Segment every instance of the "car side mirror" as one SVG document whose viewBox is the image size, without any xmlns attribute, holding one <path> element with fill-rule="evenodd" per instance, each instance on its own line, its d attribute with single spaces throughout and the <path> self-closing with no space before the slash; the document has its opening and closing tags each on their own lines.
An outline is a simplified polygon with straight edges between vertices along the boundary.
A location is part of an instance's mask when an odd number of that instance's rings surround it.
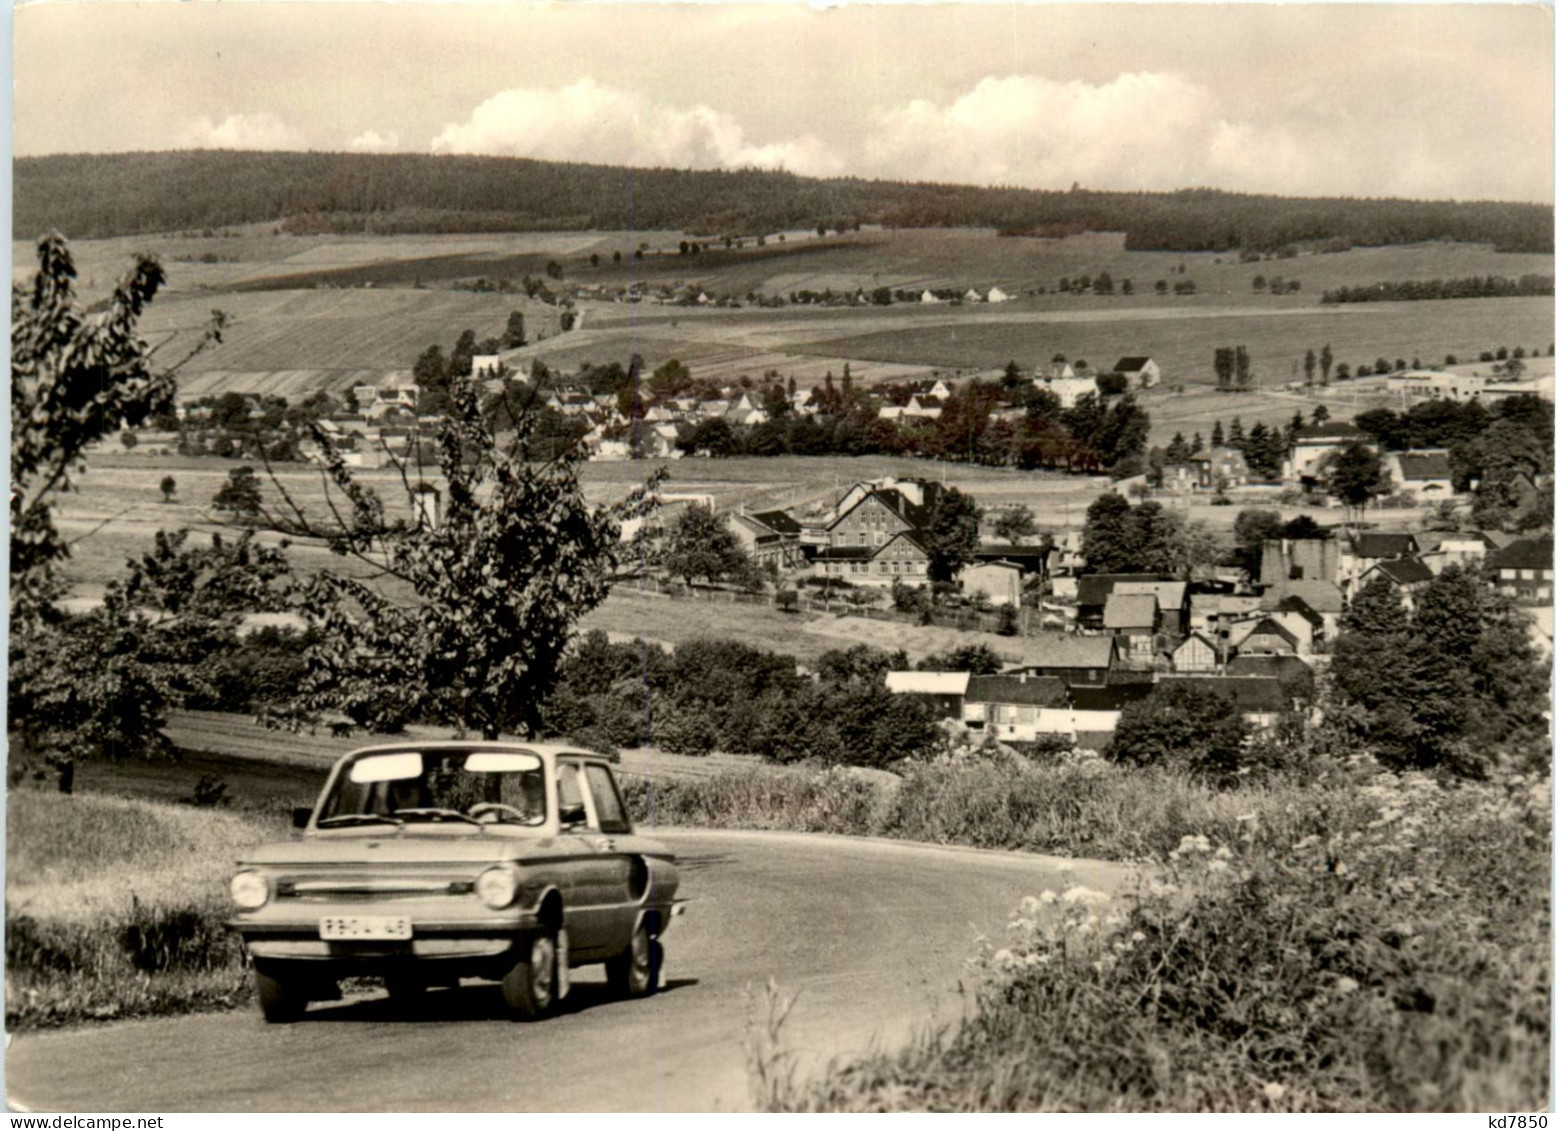
<svg viewBox="0 0 1557 1131">
<path fill-rule="evenodd" d="M 584 805 L 581 802 L 561 807 L 559 814 L 559 820 L 561 825 L 565 827 L 572 825 L 585 823 L 587 817 Z"/>
<path fill-rule="evenodd" d="M 293 829 L 306 829 L 310 822 L 312 815 L 312 811 L 311 807 L 297 807 L 292 809 L 291 813 L 292 825 Z"/>
</svg>

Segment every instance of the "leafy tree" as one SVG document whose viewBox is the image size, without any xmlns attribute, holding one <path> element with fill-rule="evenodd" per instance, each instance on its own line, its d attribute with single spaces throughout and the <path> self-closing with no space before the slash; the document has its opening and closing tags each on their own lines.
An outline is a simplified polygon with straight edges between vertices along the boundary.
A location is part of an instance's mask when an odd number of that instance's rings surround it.
<svg viewBox="0 0 1557 1131">
<path fill-rule="evenodd" d="M 1176 681 L 1124 707 L 1104 756 L 1127 765 L 1173 767 L 1214 782 L 1225 783 L 1234 780 L 1243 763 L 1247 728 L 1231 698 L 1214 690 L 1208 680 L 1203 687 L 1191 681 Z"/>
<path fill-rule="evenodd" d="M 165 475 L 159 483 L 159 489 L 163 496 L 163 503 L 170 503 L 174 501 L 177 489 L 176 479 L 171 475 Z"/>
<path fill-rule="evenodd" d="M 978 535 L 980 512 L 973 498 L 955 488 L 943 488 L 936 496 L 932 504 L 928 522 L 919 537 L 929 557 L 928 572 L 931 581 L 950 582 L 963 567 L 973 560 L 979 543 Z"/>
<path fill-rule="evenodd" d="M 1278 511 L 1254 508 L 1240 510 L 1234 521 L 1233 530 L 1239 565 L 1251 578 L 1259 578 L 1263 548 L 1266 541 L 1283 537 L 1283 521 Z"/>
<path fill-rule="evenodd" d="M 1377 452 L 1369 445 L 1361 441 L 1352 441 L 1326 459 L 1325 473 L 1328 493 L 1359 518 L 1374 499 L 1389 492 L 1391 488 L 1389 476 Z"/>
<path fill-rule="evenodd" d="M 1333 356 L 1330 344 L 1326 343 L 1322 349 L 1319 360 L 1321 376 L 1320 386 L 1328 386 L 1333 362 Z"/>
<path fill-rule="evenodd" d="M 648 384 L 651 395 L 657 398 L 676 397 L 684 393 L 692 387 L 694 380 L 690 370 L 677 359 L 670 359 L 656 368 L 650 376 Z"/>
<path fill-rule="evenodd" d="M 504 349 L 509 349 L 521 347 L 527 344 L 523 311 L 515 310 L 509 314 L 506 326 L 500 343 Z"/>
<path fill-rule="evenodd" d="M 1317 365 L 1317 358 L 1312 348 L 1309 348 L 1305 355 L 1303 363 L 1305 378 L 1305 384 L 1311 386 L 1314 382 L 1314 375 Z"/>
<path fill-rule="evenodd" d="M 706 506 L 693 505 L 686 508 L 677 518 L 668 534 L 664 565 L 669 573 L 684 578 L 689 585 L 699 576 L 713 583 L 741 570 L 749 559 L 736 537 L 722 518 L 718 517 Z"/>
<path fill-rule="evenodd" d="M 1002 542 L 1018 544 L 1035 533 L 1037 528 L 1033 513 L 1028 507 L 1021 505 L 1004 509 L 994 524 L 994 533 Z"/>
<path fill-rule="evenodd" d="M 264 510 L 260 483 L 252 467 L 246 465 L 231 470 L 227 479 L 213 496 L 212 505 L 214 509 L 228 513 L 233 520 L 241 521 L 256 519 L 262 516 Z"/>
<path fill-rule="evenodd" d="M 1213 368 L 1217 379 L 1217 388 L 1224 391 L 1232 388 L 1235 362 L 1235 355 L 1233 349 L 1229 347 L 1217 347 L 1214 352 Z"/>
<path fill-rule="evenodd" d="M 1170 464 L 1179 464 L 1184 462 L 1191 453 L 1190 449 L 1181 432 L 1176 432 L 1165 452 L 1165 459 Z"/>
<path fill-rule="evenodd" d="M 90 315 L 77 309 L 73 284 L 76 269 L 64 239 L 55 234 L 38 241 L 38 271 L 29 285 L 12 286 L 11 555 L 10 579 L 13 634 L 18 611 L 34 611 L 48 604 L 56 593 L 55 569 L 70 553 L 53 522 L 52 509 L 56 494 L 73 488 L 73 475 L 84 471 L 84 453 L 89 445 L 172 405 L 173 375 L 152 370 L 135 324 L 165 279 L 156 260 L 143 256 L 116 289 L 105 310 Z"/>
<path fill-rule="evenodd" d="M 298 713 L 338 709 L 366 726 L 395 725 L 410 717 L 495 737 L 504 729 L 538 734 L 543 706 L 577 621 L 603 600 L 620 556 L 619 523 L 624 516 L 646 512 L 659 475 L 614 506 L 589 506 L 578 482 L 583 453 L 573 446 L 545 463 L 532 458 L 533 412 L 520 416 L 511 439 L 500 447 L 482 418 L 478 383 L 458 378 L 451 386 L 452 404 L 438 431 L 439 474 L 445 488 L 443 515 L 437 525 L 392 518 L 375 492 L 356 482 L 326 433 L 315 431 L 341 520 L 319 524 L 277 483 L 297 531 L 325 538 L 332 551 L 375 568 L 380 584 L 322 570 L 299 595 L 299 609 L 320 632 L 297 703 Z M 418 514 L 409 490 L 405 510 Z"/>
<path fill-rule="evenodd" d="M 984 644 L 973 644 L 960 646 L 942 653 L 928 655 L 918 663 L 917 668 L 922 671 L 968 672 L 975 675 L 999 674 L 1003 666 L 999 656 Z"/>
<path fill-rule="evenodd" d="M 1235 348 L 1234 362 L 1236 387 L 1240 390 L 1249 390 L 1252 382 L 1250 360 L 1246 347 L 1240 345 Z"/>
</svg>

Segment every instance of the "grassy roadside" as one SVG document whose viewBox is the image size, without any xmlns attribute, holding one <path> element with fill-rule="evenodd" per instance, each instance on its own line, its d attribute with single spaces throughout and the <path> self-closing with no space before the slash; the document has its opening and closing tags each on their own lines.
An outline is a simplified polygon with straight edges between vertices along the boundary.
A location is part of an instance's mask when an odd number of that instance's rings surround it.
<svg viewBox="0 0 1557 1131">
<path fill-rule="evenodd" d="M 89 1020 L 155 1015 L 229 1006 L 248 1000 L 242 949 L 223 924 L 230 910 L 226 898 L 226 877 L 240 849 L 285 834 L 280 816 L 226 812 L 94 794 L 65 795 L 21 788 L 7 796 L 6 959 L 6 1024 L 13 1031 Z"/>
<path fill-rule="evenodd" d="M 1531 1111 L 1550 1103 L 1551 781 L 1514 778 L 1445 787 L 1422 775 L 1364 774 L 1295 800 L 1284 821 L 1268 823 L 1269 809 L 1251 808 L 1233 829 L 1184 836 L 1149 882 L 1124 902 L 1079 889 L 1030 897 L 1013 911 L 1006 938 L 987 943 L 975 960 L 979 982 L 967 1018 L 954 1029 L 925 1035 L 905 1050 L 870 1054 L 801 1082 L 771 1066 L 788 1063 L 773 1021 L 752 1042 L 757 1106 L 766 1110 L 1363 1111 Z"/>
</svg>

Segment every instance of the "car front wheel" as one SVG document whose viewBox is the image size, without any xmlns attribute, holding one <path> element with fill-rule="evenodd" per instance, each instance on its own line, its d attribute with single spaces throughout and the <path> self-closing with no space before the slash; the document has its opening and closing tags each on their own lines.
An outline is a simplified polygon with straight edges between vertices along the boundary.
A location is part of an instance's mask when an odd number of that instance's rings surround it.
<svg viewBox="0 0 1557 1131">
<path fill-rule="evenodd" d="M 520 956 L 502 981 L 503 996 L 512 1014 L 519 1020 L 535 1020 L 546 1016 L 556 1005 L 558 982 L 558 955 L 556 937 L 548 933 L 540 933 L 530 937 L 520 948 Z"/>
<path fill-rule="evenodd" d="M 308 1004 L 308 998 L 296 981 L 284 978 L 275 969 L 255 967 L 256 996 L 264 1019 L 269 1023 L 290 1023 L 301 1018 Z"/>
<path fill-rule="evenodd" d="M 650 937 L 646 924 L 640 923 L 635 930 L 628 950 L 605 962 L 609 984 L 618 996 L 633 998 L 651 995 L 658 986 L 663 960 L 663 948 L 659 941 Z"/>
</svg>

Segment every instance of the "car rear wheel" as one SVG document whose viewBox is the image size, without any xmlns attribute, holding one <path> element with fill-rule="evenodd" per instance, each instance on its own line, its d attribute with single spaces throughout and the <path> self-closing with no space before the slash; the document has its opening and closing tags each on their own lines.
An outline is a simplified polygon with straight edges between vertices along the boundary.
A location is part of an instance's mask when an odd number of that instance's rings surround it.
<svg viewBox="0 0 1557 1131">
<path fill-rule="evenodd" d="M 647 996 L 657 990 L 663 962 L 663 948 L 659 941 L 651 937 L 646 924 L 640 923 L 635 930 L 629 947 L 624 953 L 606 961 L 608 981 L 613 991 L 619 996 L 632 998 Z"/>
<path fill-rule="evenodd" d="M 555 1007 L 558 987 L 558 954 L 555 936 L 549 933 L 539 933 L 530 937 L 520 948 L 521 957 L 509 970 L 502 983 L 503 994 L 508 1007 L 515 1018 L 521 1020 L 535 1020 L 544 1017 Z"/>
<path fill-rule="evenodd" d="M 264 1019 L 269 1023 L 289 1023 L 300 1019 L 305 1012 L 309 998 L 297 981 L 283 977 L 280 972 L 270 968 L 255 967 L 256 996 Z"/>
</svg>

